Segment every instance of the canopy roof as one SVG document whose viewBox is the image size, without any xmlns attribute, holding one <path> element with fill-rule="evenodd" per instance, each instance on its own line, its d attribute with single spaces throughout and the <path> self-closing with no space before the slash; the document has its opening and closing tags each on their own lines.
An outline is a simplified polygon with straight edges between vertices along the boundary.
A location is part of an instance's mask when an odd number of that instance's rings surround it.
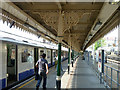
<svg viewBox="0 0 120 90">
<path fill-rule="evenodd" d="M 97 40 L 102 37 L 118 24 L 120 20 L 119 15 L 119 10 L 118 12 L 119 6 L 117 5 L 113 5 L 107 2 L 103 3 L 105 2 L 3 2 L 3 4 L 1 5 L 5 5 L 1 7 L 7 14 L 3 13 L 6 15 L 9 13 L 15 17 L 14 19 L 19 22 L 21 21 L 23 23 L 20 23 L 26 27 L 29 27 L 33 29 L 34 29 L 34 33 L 38 35 L 41 35 L 53 41 L 58 41 L 58 39 L 57 37 L 61 36 L 62 38 L 62 42 L 65 46 L 72 47 L 72 49 L 76 50 L 77 51 L 83 50 L 85 49 Z M 63 19 L 61 21 L 60 17 L 60 13 Z M 62 27 L 58 27 L 61 23 L 62 21 Z M 14 8 L 15 10 L 12 9 Z M 61 28 L 61 32 L 60 30 Z"/>
</svg>

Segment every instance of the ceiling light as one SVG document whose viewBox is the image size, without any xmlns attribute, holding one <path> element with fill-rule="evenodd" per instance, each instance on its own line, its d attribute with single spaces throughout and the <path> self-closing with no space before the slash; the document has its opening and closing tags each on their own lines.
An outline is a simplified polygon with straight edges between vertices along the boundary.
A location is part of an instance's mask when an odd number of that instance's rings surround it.
<svg viewBox="0 0 120 90">
<path fill-rule="evenodd" d="M 24 23 L 24 27 L 25 26 L 34 31 L 40 31 L 38 29 L 32 26 L 27 23 Z"/>
<path fill-rule="evenodd" d="M 12 28 L 12 27 L 15 23 L 13 20 L 9 27 Z"/>
<path fill-rule="evenodd" d="M 90 38 L 92 35 L 93 34 L 89 34 Z"/>
<path fill-rule="evenodd" d="M 116 5 L 120 3 L 120 0 L 110 0 L 109 3 L 109 4 Z"/>
<path fill-rule="evenodd" d="M 46 36 L 48 39 L 52 39 L 51 38 L 49 35 L 45 34 L 45 38 Z"/>
<path fill-rule="evenodd" d="M 102 24 L 102 22 L 98 21 L 95 25 L 93 29 L 93 30 L 97 30 Z"/>
<path fill-rule="evenodd" d="M 42 37 L 40 36 L 42 35 L 38 35 L 38 38 Z"/>
</svg>

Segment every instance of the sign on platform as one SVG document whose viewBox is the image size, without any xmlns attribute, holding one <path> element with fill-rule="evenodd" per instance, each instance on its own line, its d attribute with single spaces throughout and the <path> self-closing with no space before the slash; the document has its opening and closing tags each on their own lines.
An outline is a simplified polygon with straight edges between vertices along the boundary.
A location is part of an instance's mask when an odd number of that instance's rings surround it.
<svg viewBox="0 0 120 90">
<path fill-rule="evenodd" d="M 99 52 L 98 61 L 98 69 L 101 73 L 102 71 L 102 61 L 101 52 Z"/>
</svg>

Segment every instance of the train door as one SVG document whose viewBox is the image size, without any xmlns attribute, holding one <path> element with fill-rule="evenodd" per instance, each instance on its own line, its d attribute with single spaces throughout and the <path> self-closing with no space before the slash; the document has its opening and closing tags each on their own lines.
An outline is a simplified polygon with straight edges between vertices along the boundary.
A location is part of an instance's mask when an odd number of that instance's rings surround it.
<svg viewBox="0 0 120 90">
<path fill-rule="evenodd" d="M 17 81 L 17 45 L 9 44 L 7 44 L 7 85 L 9 85 L 16 81 Z"/>
<path fill-rule="evenodd" d="M 36 72 L 35 65 L 39 58 L 38 48 L 34 48 L 34 68 Z"/>
<path fill-rule="evenodd" d="M 34 64 L 35 62 L 35 65 L 39 58 L 38 57 L 39 52 L 38 54 L 38 48 L 34 48 Z"/>
</svg>

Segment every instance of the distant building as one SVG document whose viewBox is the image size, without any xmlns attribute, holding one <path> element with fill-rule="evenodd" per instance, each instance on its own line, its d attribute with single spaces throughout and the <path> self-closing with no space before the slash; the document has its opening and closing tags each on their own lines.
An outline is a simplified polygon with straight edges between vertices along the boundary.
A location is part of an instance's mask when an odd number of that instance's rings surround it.
<svg viewBox="0 0 120 90">
<path fill-rule="evenodd" d="M 104 37 L 105 41 L 107 47 L 117 47 L 118 45 L 118 38 L 116 37 L 111 37 L 113 36 L 109 37 Z"/>
</svg>

